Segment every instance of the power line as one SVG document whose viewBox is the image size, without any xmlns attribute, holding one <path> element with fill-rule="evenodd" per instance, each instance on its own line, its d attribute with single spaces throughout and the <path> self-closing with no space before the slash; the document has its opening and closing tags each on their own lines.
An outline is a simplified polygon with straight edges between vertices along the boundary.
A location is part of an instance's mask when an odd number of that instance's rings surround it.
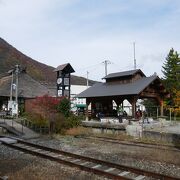
<svg viewBox="0 0 180 180">
<path fill-rule="evenodd" d="M 97 65 L 99 65 L 102 63 L 97 63 L 99 64 L 96 64 L 89 66 L 77 69 L 76 72 L 79 71 L 84 70 L 82 71 L 95 67 L 96 69 Z"/>
<path fill-rule="evenodd" d="M 93 73 L 91 72 L 99 71 L 99 67 L 101 67 L 98 65 L 102 65 L 102 63 L 98 63 L 98 64 L 90 66 L 87 66 L 90 68 L 91 66 L 91 69 L 80 68 L 83 70 L 83 73 L 78 72 L 81 74 L 80 76 L 87 78 L 87 71 L 88 73 L 88 77 L 90 73 L 92 76 Z M 93 68 L 92 69 L 92 67 L 93 67 Z M 76 72 L 77 74 L 77 71 Z M 82 72 L 82 71 L 81 70 L 81 72 Z"/>
<path fill-rule="evenodd" d="M 101 66 L 99 66 L 97 67 L 96 67 L 89 71 L 85 71 L 87 72 L 80 75 L 82 76 L 80 77 L 83 77 L 87 79 L 87 73 L 88 72 L 88 80 L 90 76 L 89 75 L 91 75 L 91 79 L 93 79 L 94 75 L 94 72 L 98 71 L 99 72 L 103 72 L 98 70 L 100 69 L 98 68 Z"/>
<path fill-rule="evenodd" d="M 121 67 L 123 66 L 116 63 L 112 62 L 110 63 L 114 66 L 113 67 L 117 68 L 115 69 L 119 71 L 129 70 L 130 66 L 131 65 L 127 65 L 123 67 Z M 120 67 L 122 68 L 119 68 Z"/>
<path fill-rule="evenodd" d="M 102 73 L 102 69 L 100 72 L 99 69 L 100 66 L 97 65 L 102 65 L 102 63 L 105 67 L 104 66 L 105 70 L 105 77 L 108 73 L 108 65 L 112 64 L 118 71 L 122 71 L 129 68 L 130 66 L 128 65 L 124 67 L 122 67 L 121 66 L 121 65 L 118 64 L 108 60 L 106 60 L 102 62 L 95 65 L 89 66 L 85 68 L 87 68 L 94 67 L 92 68 L 87 70 L 82 68 L 80 68 L 84 70 L 82 71 L 85 71 L 80 75 L 83 77 L 89 80 L 90 76 L 94 77 L 93 76 L 94 72 L 97 71 L 100 73 L 101 71 Z M 117 67 L 121 67 L 120 69 Z"/>
</svg>

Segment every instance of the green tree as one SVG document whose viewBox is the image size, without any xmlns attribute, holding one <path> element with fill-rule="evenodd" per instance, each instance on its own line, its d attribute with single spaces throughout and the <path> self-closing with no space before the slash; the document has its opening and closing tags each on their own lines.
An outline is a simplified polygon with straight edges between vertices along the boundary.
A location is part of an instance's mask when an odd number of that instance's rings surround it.
<svg viewBox="0 0 180 180">
<path fill-rule="evenodd" d="M 59 112 L 63 114 L 65 117 L 69 117 L 70 113 L 70 102 L 67 98 L 63 98 L 61 102 L 59 103 L 57 108 Z"/>
<path fill-rule="evenodd" d="M 144 105 L 146 110 L 147 115 L 146 113 L 147 116 L 152 116 L 150 117 L 154 116 L 154 118 L 157 114 L 157 112 L 158 102 L 154 99 L 143 99 L 142 105 Z"/>
<path fill-rule="evenodd" d="M 171 97 L 167 104 L 171 105 L 175 105 L 175 104 L 174 100 L 173 100 L 175 96 L 174 91 L 180 89 L 180 58 L 178 53 L 172 48 L 173 49 L 170 49 L 169 53 L 166 58 L 166 60 L 163 65 L 162 68 L 162 72 L 164 76 L 163 79 L 163 81 L 167 90 L 170 92 Z"/>
</svg>

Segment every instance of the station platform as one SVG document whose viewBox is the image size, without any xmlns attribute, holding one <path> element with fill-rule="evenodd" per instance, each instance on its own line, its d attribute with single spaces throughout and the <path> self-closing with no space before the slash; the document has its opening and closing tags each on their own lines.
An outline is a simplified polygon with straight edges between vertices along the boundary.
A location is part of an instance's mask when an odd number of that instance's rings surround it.
<svg viewBox="0 0 180 180">
<path fill-rule="evenodd" d="M 23 126 L 14 119 L 2 119 L 1 117 L 0 122 L 0 127 L 7 129 L 8 131 L 16 136 L 18 136 L 24 139 L 38 138 L 39 136 L 39 134 L 24 126 Z M 16 134 L 15 132 L 16 130 Z"/>
<path fill-rule="evenodd" d="M 3 142 L 7 144 L 12 144 L 17 143 L 17 140 L 15 139 L 10 138 L 6 137 L 0 137 L 0 143 L 4 143 Z"/>
</svg>

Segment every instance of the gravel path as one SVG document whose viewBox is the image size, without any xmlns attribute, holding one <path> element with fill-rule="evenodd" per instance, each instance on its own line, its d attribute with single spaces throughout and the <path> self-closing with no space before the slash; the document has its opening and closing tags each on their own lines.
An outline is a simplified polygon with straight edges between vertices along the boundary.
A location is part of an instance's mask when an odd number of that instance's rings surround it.
<svg viewBox="0 0 180 180">
<path fill-rule="evenodd" d="M 175 176 L 180 178 L 180 153 L 169 152 L 165 151 L 159 151 L 151 149 L 146 149 L 135 147 L 131 147 L 117 144 L 105 143 L 100 141 L 96 141 L 79 138 L 75 138 L 68 136 L 62 136 L 57 139 L 53 139 L 46 137 L 39 139 L 34 139 L 29 141 L 36 143 L 46 146 L 71 152 L 97 158 L 114 162 L 124 165 L 128 165 L 139 168 L 168 175 Z M 0 177 L 7 176 L 11 179 L 27 179 L 33 180 L 40 179 L 59 180 L 57 179 L 70 180 L 78 180 L 95 179 L 100 180 L 105 178 L 73 168 L 40 158 L 30 155 L 19 152 L 4 146 L 5 145 L 0 145 Z"/>
</svg>

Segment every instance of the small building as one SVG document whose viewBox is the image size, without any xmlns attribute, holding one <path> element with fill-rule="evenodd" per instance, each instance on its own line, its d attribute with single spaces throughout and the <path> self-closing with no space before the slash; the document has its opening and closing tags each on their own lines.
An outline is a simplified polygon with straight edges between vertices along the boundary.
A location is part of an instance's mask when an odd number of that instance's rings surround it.
<svg viewBox="0 0 180 180">
<path fill-rule="evenodd" d="M 27 74 L 25 70 L 23 70 L 19 72 L 18 77 L 18 91 L 17 95 L 18 97 L 18 101 L 19 109 L 28 109 L 28 104 L 30 101 L 38 96 L 42 96 L 47 94 L 50 96 L 54 96 L 54 92 L 49 90 L 48 88 L 42 85 L 38 82 L 32 78 Z M 6 111 L 8 108 L 8 102 L 10 101 L 12 95 L 12 102 L 13 101 L 15 101 L 15 95 L 16 97 L 15 90 L 16 87 L 11 89 L 12 86 L 16 84 L 12 83 L 16 81 L 15 80 L 16 77 L 11 74 L 10 74 L 0 78 L 0 110 L 2 106 L 6 107 Z"/>
<path fill-rule="evenodd" d="M 19 109 L 21 109 L 24 111 L 29 111 L 30 107 L 31 101 L 37 97 L 45 95 L 50 95 L 48 96 L 56 97 L 57 95 L 57 86 L 56 79 L 54 79 L 54 82 L 39 82 L 34 79 L 29 75 L 26 73 L 26 69 L 21 69 L 23 68 L 19 67 L 18 82 L 18 94 L 17 92 Z M 8 105 L 11 100 L 11 96 L 14 104 L 15 104 L 16 96 L 16 75 L 13 68 L 13 70 L 8 71 L 8 73 L 1 75 L 0 80 L 0 112 L 3 108 L 3 110 L 9 110 Z M 87 89 L 86 80 L 85 78 L 76 76 L 71 76 L 71 81 L 69 85 L 71 85 L 71 90 L 69 87 L 70 93 L 70 98 L 72 106 L 71 106 L 73 111 L 75 112 L 79 109 L 83 109 L 86 107 L 86 103 L 85 99 L 79 99 L 75 97 L 78 94 L 86 89 Z M 69 69 L 69 64 L 66 64 L 63 66 L 58 67 L 58 70 L 62 70 L 60 69 L 66 70 L 67 66 Z M 91 80 L 90 79 L 89 84 L 90 86 L 95 82 Z M 63 88 L 65 89 L 66 87 L 66 83 Z"/>
<path fill-rule="evenodd" d="M 152 98 L 156 99 L 161 108 L 161 115 L 163 115 L 163 101 L 164 97 L 168 95 L 168 93 L 162 83 L 160 79 L 157 75 L 149 76 L 151 77 L 146 77 L 144 73 L 139 69 L 135 69 L 137 70 L 124 71 L 122 72 L 112 73 L 104 77 L 105 81 L 104 83 L 97 83 L 91 87 L 81 93 L 76 97 L 81 98 L 86 98 L 86 107 L 91 106 L 91 111 L 90 113 L 87 110 L 87 117 L 89 113 L 93 119 L 93 117 L 97 116 L 95 115 L 100 112 L 104 114 L 106 116 L 110 116 L 114 114 L 113 103 L 114 101 L 116 104 L 118 108 L 122 102 L 127 99 L 132 106 L 132 117 L 135 117 L 136 109 L 137 111 L 136 103 L 138 99 L 151 98 Z"/>
</svg>

